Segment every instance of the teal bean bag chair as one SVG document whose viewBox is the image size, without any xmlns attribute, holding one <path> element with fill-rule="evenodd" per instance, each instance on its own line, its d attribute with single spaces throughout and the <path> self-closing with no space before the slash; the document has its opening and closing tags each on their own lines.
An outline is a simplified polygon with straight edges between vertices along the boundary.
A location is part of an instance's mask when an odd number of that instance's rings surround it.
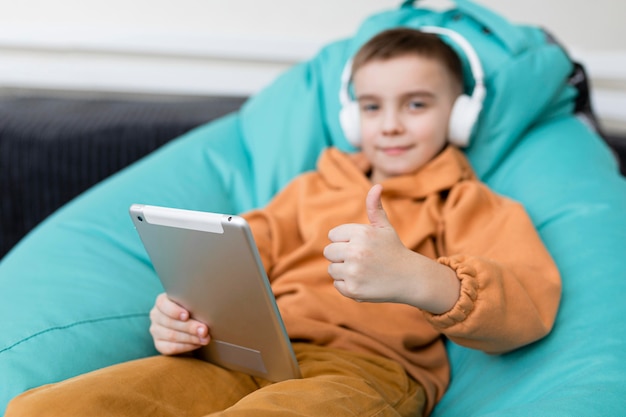
<svg viewBox="0 0 626 417">
<path fill-rule="evenodd" d="M 478 51 L 486 71 L 487 98 L 467 153 L 479 176 L 497 191 L 523 202 L 561 270 L 563 281 L 562 305 L 553 332 L 543 340 L 507 355 L 493 356 L 448 343 L 452 372 L 451 387 L 434 411 L 434 416 L 618 416 L 626 411 L 626 331 L 622 320 L 626 315 L 626 185 L 612 154 L 598 135 L 572 115 L 576 91 L 566 82 L 573 66 L 565 53 L 538 28 L 511 24 L 490 11 L 468 1 L 458 0 L 456 10 L 436 11 L 415 7 L 409 3 L 367 19 L 352 38 L 331 43 L 308 61 L 295 66 L 244 105 L 241 110 L 188 133 L 83 194 L 50 217 L 8 254 L 0 265 L 0 411 L 16 395 L 25 390 L 119 362 L 155 354 L 148 330 L 148 311 L 162 289 L 126 211 L 133 202 L 211 211 L 240 212 L 265 204 L 291 177 L 313 168 L 320 150 L 331 145 L 350 151 L 338 122 L 340 73 L 352 53 L 374 33 L 395 25 L 447 27 L 465 36 Z"/>
</svg>

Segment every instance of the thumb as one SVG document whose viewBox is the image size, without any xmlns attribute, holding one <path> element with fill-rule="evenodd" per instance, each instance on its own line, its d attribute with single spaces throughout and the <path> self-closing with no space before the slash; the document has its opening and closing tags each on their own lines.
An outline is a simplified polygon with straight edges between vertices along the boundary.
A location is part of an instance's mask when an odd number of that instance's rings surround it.
<svg viewBox="0 0 626 417">
<path fill-rule="evenodd" d="M 375 184 L 369 191 L 366 198 L 366 209 L 369 221 L 372 226 L 379 227 L 385 227 L 390 226 L 386 213 L 382 207 L 381 196 L 383 188 L 381 184 Z"/>
</svg>

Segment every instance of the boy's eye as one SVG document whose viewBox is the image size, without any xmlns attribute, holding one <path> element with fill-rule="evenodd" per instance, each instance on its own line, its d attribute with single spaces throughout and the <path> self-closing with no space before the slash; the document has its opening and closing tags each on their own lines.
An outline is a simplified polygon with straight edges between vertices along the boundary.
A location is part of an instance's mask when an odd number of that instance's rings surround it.
<svg viewBox="0 0 626 417">
<path fill-rule="evenodd" d="M 375 111 L 379 109 L 379 107 L 377 104 L 373 103 L 365 103 L 361 104 L 361 110 L 365 112 L 371 112 Z"/>
<path fill-rule="evenodd" d="M 413 100 L 408 103 L 408 107 L 413 110 L 414 109 L 420 109 L 425 107 L 426 105 L 426 103 L 422 101 Z"/>
</svg>

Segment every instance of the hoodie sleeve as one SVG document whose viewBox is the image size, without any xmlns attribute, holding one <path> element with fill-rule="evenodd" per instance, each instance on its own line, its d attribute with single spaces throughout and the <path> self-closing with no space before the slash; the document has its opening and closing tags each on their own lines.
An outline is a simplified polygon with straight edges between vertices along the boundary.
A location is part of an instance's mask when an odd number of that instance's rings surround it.
<svg viewBox="0 0 626 417">
<path fill-rule="evenodd" d="M 560 299 L 561 289 L 560 275 L 557 268 L 525 210 L 520 204 L 495 194 L 484 185 L 474 181 L 468 181 L 460 184 L 450 192 L 443 209 L 439 235 L 442 256 L 437 261 L 453 269 L 461 283 L 461 293 L 459 299 L 450 311 L 439 315 L 425 313 L 428 321 L 437 329 L 458 344 L 490 353 L 504 353 L 538 340 L 549 333 L 554 323 Z"/>
</svg>

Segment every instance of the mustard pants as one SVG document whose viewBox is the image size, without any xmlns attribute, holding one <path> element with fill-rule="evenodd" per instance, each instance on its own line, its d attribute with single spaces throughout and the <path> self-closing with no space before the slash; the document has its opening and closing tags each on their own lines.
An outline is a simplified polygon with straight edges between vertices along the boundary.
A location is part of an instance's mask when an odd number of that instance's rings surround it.
<svg viewBox="0 0 626 417">
<path fill-rule="evenodd" d="M 302 379 L 274 383 L 237 372 L 229 371 L 214 365 L 188 357 L 155 356 L 108 367 L 55 384 L 47 385 L 28 391 L 13 399 L 9 404 L 5 417 L 33 417 L 54 416 L 73 417 L 122 416 L 136 417 L 237 416 L 261 417 L 266 416 L 421 416 L 425 405 L 424 389 L 395 362 L 381 357 L 319 347 L 307 344 L 293 344 L 303 375 Z"/>
</svg>

